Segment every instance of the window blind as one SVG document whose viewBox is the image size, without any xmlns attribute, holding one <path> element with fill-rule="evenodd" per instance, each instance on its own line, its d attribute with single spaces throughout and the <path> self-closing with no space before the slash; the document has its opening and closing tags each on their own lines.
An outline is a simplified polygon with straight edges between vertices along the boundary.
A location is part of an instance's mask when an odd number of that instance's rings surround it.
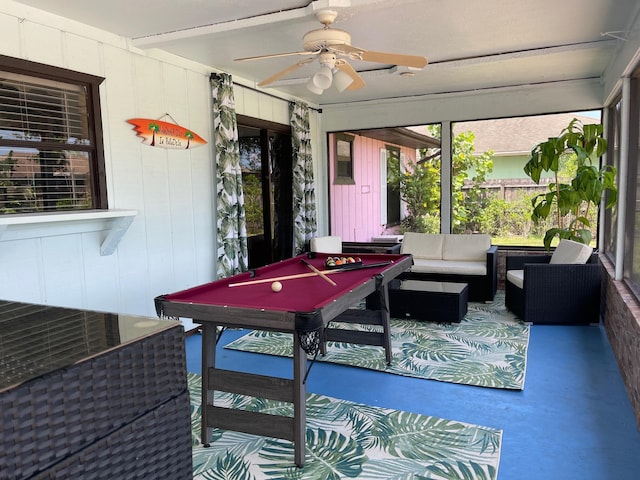
<svg viewBox="0 0 640 480">
<path fill-rule="evenodd" d="M 92 208 L 91 177 L 91 153 L 93 148 L 88 125 L 87 92 L 85 86 L 8 72 L 0 71 L 0 214 L 43 212 L 55 210 Z"/>
</svg>

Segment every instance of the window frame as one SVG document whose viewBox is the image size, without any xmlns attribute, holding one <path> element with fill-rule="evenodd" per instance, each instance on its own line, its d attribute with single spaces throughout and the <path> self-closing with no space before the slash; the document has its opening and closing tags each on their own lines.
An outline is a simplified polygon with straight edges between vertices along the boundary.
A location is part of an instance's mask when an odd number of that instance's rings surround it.
<svg viewBox="0 0 640 480">
<path fill-rule="evenodd" d="M 389 216 L 389 207 L 390 209 L 389 200 L 390 200 L 389 193 L 389 160 L 392 159 L 397 160 L 399 169 L 402 173 L 403 165 L 403 159 L 401 147 L 395 145 L 385 144 L 384 148 L 386 161 L 385 182 L 386 193 L 385 197 L 386 221 L 386 227 L 396 226 L 400 225 L 403 219 L 403 206 L 402 197 L 400 191 L 400 184 L 398 181 L 397 190 L 397 202 L 399 207 L 397 212 L 398 218 L 390 221 Z"/>
<path fill-rule="evenodd" d="M 354 158 L 354 146 L 355 136 L 343 133 L 335 133 L 334 138 L 335 164 L 334 165 L 334 184 L 345 185 L 355 185 Z M 349 143 L 349 157 L 342 156 L 338 154 L 338 146 L 339 142 L 345 142 Z M 351 176 L 340 175 L 339 163 L 349 163 Z"/>
<path fill-rule="evenodd" d="M 626 176 L 628 180 L 626 194 L 623 251 L 623 263 L 622 268 L 624 281 L 637 298 L 640 299 L 640 289 L 639 272 L 635 272 L 634 256 L 636 250 L 640 250 L 640 241 L 636 241 L 635 233 L 638 227 L 636 219 L 638 194 L 637 190 L 640 186 L 640 178 L 638 174 L 640 167 L 640 156 L 639 152 L 640 148 L 640 67 L 638 67 L 630 79 L 631 84 L 629 104 L 630 108 L 627 113 L 629 125 L 627 143 L 627 169 Z M 631 183 L 635 179 L 635 184 Z M 621 122 L 626 121 L 622 118 Z"/>
<path fill-rule="evenodd" d="M 86 90 L 86 100 L 88 135 L 92 148 L 88 149 L 84 146 L 64 145 L 64 150 L 77 150 L 89 153 L 89 163 L 92 203 L 91 210 L 101 210 L 108 209 L 107 185 L 102 124 L 99 88 L 104 78 L 84 73 L 52 66 L 31 61 L 0 55 L 0 70 L 35 78 L 62 82 L 80 86 Z M 0 146 L 11 147 L 33 147 L 33 142 L 14 140 L 0 140 Z M 70 208 L 48 212 L 84 212 L 88 209 Z M 0 213 L 2 217 L 21 215 L 27 214 L 23 213 Z M 30 214 L 43 214 L 46 212 L 34 212 Z"/>
</svg>

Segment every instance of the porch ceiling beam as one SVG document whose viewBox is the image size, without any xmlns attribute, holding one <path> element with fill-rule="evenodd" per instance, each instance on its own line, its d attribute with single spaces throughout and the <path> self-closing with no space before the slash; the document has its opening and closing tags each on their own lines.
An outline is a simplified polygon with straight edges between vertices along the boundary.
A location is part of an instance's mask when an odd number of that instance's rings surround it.
<svg viewBox="0 0 640 480">
<path fill-rule="evenodd" d="M 579 50 L 616 48 L 616 40 L 602 40 L 597 41 L 547 47 L 486 55 L 475 57 L 470 57 L 430 62 L 423 69 L 410 69 L 417 74 L 426 73 L 438 69 L 450 69 L 507 62 L 507 61 L 538 57 L 571 52 Z M 370 70 L 366 70 L 357 72 L 365 79 L 397 73 L 400 69 L 394 66 L 392 67 Z M 269 87 L 274 87 L 299 84 L 308 82 L 308 77 L 302 77 L 282 80 L 272 83 Z"/>
<path fill-rule="evenodd" d="M 309 3 L 306 7 L 302 7 L 224 22 L 151 35 L 135 38 L 131 42 L 132 46 L 140 48 L 151 48 L 156 47 L 160 48 L 165 44 L 175 41 L 228 32 L 268 25 L 272 26 L 278 23 L 310 17 L 320 10 L 327 9 L 336 9 L 352 7 L 360 7 L 370 5 L 380 4 L 380 0 L 316 0 Z"/>
</svg>

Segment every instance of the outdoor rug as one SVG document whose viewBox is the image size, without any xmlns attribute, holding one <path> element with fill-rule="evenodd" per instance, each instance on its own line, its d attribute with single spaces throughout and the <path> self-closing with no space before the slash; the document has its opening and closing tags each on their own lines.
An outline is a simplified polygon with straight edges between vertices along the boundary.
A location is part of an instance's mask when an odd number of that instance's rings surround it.
<svg viewBox="0 0 640 480">
<path fill-rule="evenodd" d="M 329 342 L 326 356 L 318 355 L 317 360 L 381 371 L 401 375 L 453 383 L 495 388 L 520 390 L 524 388 L 530 327 L 518 319 L 504 307 L 504 292 L 499 292 L 492 303 L 469 303 L 467 316 L 458 324 L 391 319 L 392 350 L 392 365 L 387 365 L 383 349 L 379 347 Z M 253 331 L 229 344 L 224 348 L 267 354 L 292 357 L 292 334 L 258 331 Z M 340 328 L 377 328 L 348 324 L 340 324 Z"/>
<path fill-rule="evenodd" d="M 262 479 L 335 480 L 344 478 L 365 480 L 421 479 L 461 479 L 492 480 L 497 478 L 502 437 L 501 430 L 427 416 L 364 405 L 315 394 L 307 394 L 306 454 L 304 468 L 295 467 L 293 442 L 218 429 L 213 429 L 213 440 L 209 449 L 200 445 L 201 375 L 189 373 L 189 387 L 191 402 L 193 457 L 193 478 L 197 480 L 257 480 Z M 215 405 L 240 407 L 248 410 L 293 415 L 290 404 L 220 392 L 216 392 Z"/>
</svg>

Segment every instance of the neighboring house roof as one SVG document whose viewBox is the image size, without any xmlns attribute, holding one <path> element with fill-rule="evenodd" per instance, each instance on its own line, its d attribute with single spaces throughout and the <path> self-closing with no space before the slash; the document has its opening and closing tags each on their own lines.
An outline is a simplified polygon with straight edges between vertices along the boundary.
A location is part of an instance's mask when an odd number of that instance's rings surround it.
<svg viewBox="0 0 640 480">
<path fill-rule="evenodd" d="M 468 122 L 456 122 L 453 128 L 454 134 L 462 132 L 471 131 L 475 134 L 475 152 L 479 154 L 486 151 L 493 150 L 495 155 L 500 155 L 524 153 L 529 153 L 534 146 L 550 137 L 557 137 L 573 118 L 577 118 L 584 124 L 600 123 L 599 119 L 570 113 L 557 114 L 487 120 Z"/>
<path fill-rule="evenodd" d="M 493 150 L 495 155 L 506 155 L 529 154 L 534 146 L 550 137 L 558 136 L 574 117 L 580 120 L 583 124 L 600 123 L 598 119 L 573 113 L 563 113 L 523 117 L 519 117 L 461 122 L 455 122 L 453 128 L 454 134 L 462 132 L 471 131 L 475 133 L 475 153 L 480 154 L 486 151 Z M 426 125 L 407 127 L 414 132 L 424 134 L 428 132 Z"/>
<path fill-rule="evenodd" d="M 401 127 L 389 128 L 374 129 L 351 131 L 351 133 L 388 143 L 405 147 L 418 149 L 423 148 L 440 148 L 440 140 L 413 129 Z"/>
</svg>

